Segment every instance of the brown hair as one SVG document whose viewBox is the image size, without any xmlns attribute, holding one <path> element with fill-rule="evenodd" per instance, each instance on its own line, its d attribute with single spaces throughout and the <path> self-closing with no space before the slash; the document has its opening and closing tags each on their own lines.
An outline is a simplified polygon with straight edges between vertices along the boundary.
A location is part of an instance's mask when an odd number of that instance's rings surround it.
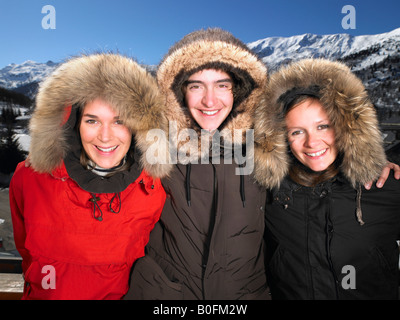
<svg viewBox="0 0 400 320">
<path fill-rule="evenodd" d="M 91 160 L 83 147 L 80 134 L 80 127 L 83 116 L 83 113 L 84 107 L 80 106 L 78 106 L 78 118 L 76 122 L 75 128 L 79 139 L 78 139 L 81 146 L 80 163 L 85 169 L 87 169 Z M 112 170 L 108 175 L 107 173 L 106 177 L 111 176 L 118 172 L 123 172 L 121 171 L 129 170 L 134 161 L 134 139 L 132 138 L 131 146 L 126 155 L 126 159 L 125 163 L 114 170 Z"/>
<path fill-rule="evenodd" d="M 309 187 L 313 187 L 323 182 L 331 179 L 336 176 L 339 172 L 339 168 L 341 161 L 341 156 L 337 156 L 336 160 L 325 170 L 318 172 L 316 172 L 304 165 L 291 153 L 289 145 L 288 147 L 288 151 L 291 157 L 292 162 L 289 169 L 289 176 L 292 180 L 301 185 Z M 301 94 L 293 98 L 285 107 L 285 117 L 288 112 L 297 106 L 301 103 L 308 100 L 311 101 L 316 101 L 322 104 L 319 98 L 315 95 Z"/>
</svg>

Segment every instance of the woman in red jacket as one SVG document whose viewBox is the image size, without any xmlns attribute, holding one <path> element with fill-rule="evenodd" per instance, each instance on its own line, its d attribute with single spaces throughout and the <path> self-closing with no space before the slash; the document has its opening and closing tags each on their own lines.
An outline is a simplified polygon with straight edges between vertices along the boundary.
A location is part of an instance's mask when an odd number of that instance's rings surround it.
<svg viewBox="0 0 400 320">
<path fill-rule="evenodd" d="M 151 76 L 131 59 L 111 54 L 97 54 L 73 59 L 61 65 L 40 87 L 36 102 L 36 107 L 30 123 L 31 146 L 30 153 L 30 167 L 25 167 L 24 162 L 18 165 L 10 185 L 10 201 L 14 230 L 15 243 L 23 259 L 22 264 L 25 282 L 23 299 L 121 299 L 127 291 L 130 269 L 135 260 L 144 255 L 144 248 L 154 225 L 159 218 L 165 199 L 165 194 L 159 179 L 167 174 L 168 165 L 154 165 L 146 161 L 146 151 L 152 144 L 146 140 L 147 131 L 165 126 L 157 85 Z M 157 152 L 163 152 L 160 146 Z"/>
</svg>

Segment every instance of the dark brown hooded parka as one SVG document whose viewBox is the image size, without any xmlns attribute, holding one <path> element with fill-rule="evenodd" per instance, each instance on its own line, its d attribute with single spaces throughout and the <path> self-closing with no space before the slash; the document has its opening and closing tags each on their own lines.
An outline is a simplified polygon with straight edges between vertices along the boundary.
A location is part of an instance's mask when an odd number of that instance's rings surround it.
<svg viewBox="0 0 400 320">
<path fill-rule="evenodd" d="M 386 163 L 386 159 L 375 110 L 362 83 L 344 64 L 321 59 L 307 59 L 284 67 L 270 77 L 266 98 L 269 104 L 261 107 L 256 114 L 255 139 L 261 149 L 264 137 L 263 119 L 270 118 L 272 110 L 282 115 L 282 128 L 284 124 L 285 107 L 297 96 L 306 94 L 317 98 L 324 108 L 335 130 L 336 144 L 339 154 L 337 161 L 338 171 L 335 176 L 307 188 L 298 179 L 301 174 L 305 177 L 315 174 L 301 165 L 292 155 L 291 168 L 297 167 L 296 175 L 286 178 L 279 189 L 273 191 L 266 207 L 266 221 L 268 278 L 273 299 L 398 299 L 398 265 L 399 253 L 396 241 L 400 239 L 400 184 L 391 175 L 381 190 L 374 186 L 366 191 L 362 185 L 377 178 Z M 266 177 L 262 171 L 258 171 L 257 180 L 263 185 Z"/>
<path fill-rule="evenodd" d="M 171 150 L 171 161 L 175 161 L 175 166 L 169 178 L 162 181 L 168 196 L 160 220 L 151 234 L 146 256 L 136 264 L 132 276 L 130 291 L 127 298 L 144 299 L 269 299 L 266 280 L 264 260 L 264 220 L 265 190 L 255 183 L 253 172 L 253 135 L 254 109 L 263 102 L 262 96 L 267 80 L 267 70 L 263 63 L 241 42 L 229 33 L 219 29 L 209 29 L 191 33 L 174 45 L 159 66 L 157 78 L 162 93 L 165 97 L 169 122 L 169 141 L 175 149 Z M 220 140 L 217 134 L 211 135 L 201 129 L 191 116 L 184 102 L 182 88 L 189 76 L 203 69 L 215 69 L 227 72 L 234 80 L 234 105 L 231 113 L 217 130 L 225 138 Z M 266 184 L 276 187 L 285 174 L 286 149 L 284 135 L 274 130 L 275 119 L 268 119 L 270 130 L 267 134 L 272 143 L 270 149 L 262 154 L 270 169 Z M 239 132 L 234 139 L 235 129 Z"/>
</svg>

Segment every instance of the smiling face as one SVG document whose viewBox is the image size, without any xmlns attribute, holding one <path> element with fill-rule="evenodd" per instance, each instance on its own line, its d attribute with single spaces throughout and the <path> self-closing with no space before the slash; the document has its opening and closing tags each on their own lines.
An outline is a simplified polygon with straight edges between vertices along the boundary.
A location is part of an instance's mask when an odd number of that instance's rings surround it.
<svg viewBox="0 0 400 320">
<path fill-rule="evenodd" d="M 185 98 L 186 104 L 192 116 L 201 128 L 210 131 L 217 129 L 227 117 L 232 110 L 233 104 L 233 91 L 232 93 L 233 82 L 231 78 L 226 72 L 210 69 L 206 69 L 195 73 L 189 77 L 185 90 Z"/>
<path fill-rule="evenodd" d="M 99 99 L 97 99 L 89 103 L 84 107 L 80 125 L 80 134 L 83 147 L 88 157 L 100 167 L 107 169 L 117 166 L 122 160 L 130 147 L 132 138 L 132 134 L 128 128 L 123 125 L 115 111 L 111 107 L 110 105 Z"/>
<path fill-rule="evenodd" d="M 338 152 L 335 142 L 335 132 L 323 107 L 319 101 L 315 99 L 307 99 L 291 109 L 287 114 L 285 118 L 288 135 L 288 139 L 292 153 L 300 162 L 314 171 L 322 171 L 327 169 L 336 159 Z"/>
</svg>

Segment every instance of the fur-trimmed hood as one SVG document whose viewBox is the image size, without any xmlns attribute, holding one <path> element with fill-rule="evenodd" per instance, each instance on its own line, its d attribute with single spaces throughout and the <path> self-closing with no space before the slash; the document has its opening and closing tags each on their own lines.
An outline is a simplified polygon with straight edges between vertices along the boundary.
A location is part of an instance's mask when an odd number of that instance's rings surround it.
<svg viewBox="0 0 400 320">
<path fill-rule="evenodd" d="M 100 98 L 112 105 L 126 126 L 133 132 L 135 143 L 141 154 L 140 164 L 152 177 L 163 177 L 168 173 L 169 165 L 151 164 L 146 160 L 146 152 L 152 143 L 146 140 L 147 132 L 151 129 L 161 128 L 167 132 L 167 123 L 164 113 L 164 106 L 155 79 L 143 68 L 130 58 L 115 54 L 94 54 L 74 58 L 62 64 L 40 86 L 36 101 L 36 106 L 30 124 L 31 145 L 30 150 L 30 162 L 35 171 L 50 173 L 62 163 L 72 147 L 68 145 L 67 132 L 68 128 L 67 121 L 71 113 L 71 108 L 78 106 L 82 107 L 87 103 L 95 99 Z M 164 144 L 166 150 L 157 150 L 161 152 L 167 152 L 167 145 Z"/>
<path fill-rule="evenodd" d="M 271 76 L 266 95 L 267 105 L 258 110 L 256 116 L 256 137 L 261 145 L 269 143 L 263 139 L 263 124 L 270 116 L 272 111 L 281 116 L 281 126 L 285 128 L 284 119 L 284 96 L 290 94 L 303 91 L 318 90 L 318 97 L 324 107 L 331 122 L 335 129 L 337 147 L 343 158 L 340 170 L 348 180 L 352 183 L 353 187 L 374 180 L 378 177 L 387 161 L 384 151 L 382 137 L 379 127 L 376 112 L 361 81 L 355 76 L 347 66 L 339 62 L 334 62 L 323 59 L 306 59 L 282 68 Z M 263 171 L 258 173 L 257 179 L 262 183 L 265 179 Z"/>
<path fill-rule="evenodd" d="M 197 149 L 197 153 L 191 156 L 191 161 L 198 159 L 202 155 L 200 135 L 201 129 L 191 116 L 184 102 L 184 97 L 181 89 L 186 80 L 193 74 L 201 70 L 208 69 L 222 70 L 232 75 L 236 84 L 233 89 L 234 101 L 232 112 L 218 129 L 219 132 L 228 131 L 232 138 L 233 147 L 243 144 L 246 138 L 242 136 L 237 141 L 234 137 L 234 129 L 240 129 L 244 135 L 248 129 L 254 129 L 254 112 L 260 103 L 264 103 L 263 95 L 267 81 L 267 69 L 263 62 L 243 43 L 228 32 L 217 28 L 211 28 L 204 30 L 199 30 L 189 34 L 171 48 L 160 64 L 157 73 L 157 79 L 160 89 L 166 100 L 166 114 L 170 123 L 176 123 L 178 136 L 182 130 L 189 128 L 197 131 L 199 139 L 192 142 L 196 145 L 192 150 Z M 269 136 L 272 147 L 267 154 L 268 164 L 271 168 L 271 177 L 269 181 L 271 185 L 276 185 L 284 174 L 279 165 L 286 151 L 284 147 L 284 137 L 271 128 Z"/>
<path fill-rule="evenodd" d="M 244 91 L 234 95 L 236 99 L 240 99 L 239 103 L 235 102 L 232 116 L 223 124 L 224 128 L 248 129 L 253 127 L 253 112 L 260 98 L 267 79 L 267 70 L 264 64 L 242 43 L 228 32 L 216 28 L 214 29 L 200 30 L 189 34 L 171 48 L 159 66 L 157 74 L 157 78 L 161 91 L 167 99 L 167 116 L 169 121 L 176 121 L 178 125 L 178 130 L 189 128 L 200 130 L 199 126 L 193 119 L 184 103 L 184 97 L 181 89 L 185 82 L 192 74 L 204 69 L 210 68 L 219 69 L 233 74 Z"/>
</svg>

